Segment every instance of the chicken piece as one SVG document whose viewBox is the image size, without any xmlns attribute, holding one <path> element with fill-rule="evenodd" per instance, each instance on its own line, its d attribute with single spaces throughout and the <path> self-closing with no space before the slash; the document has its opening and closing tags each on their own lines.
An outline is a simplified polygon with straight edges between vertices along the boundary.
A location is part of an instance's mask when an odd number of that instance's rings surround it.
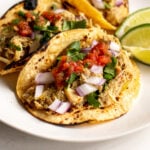
<svg viewBox="0 0 150 150">
<path fill-rule="evenodd" d="M 65 94 L 68 99 L 71 103 L 72 105 L 77 106 L 83 106 L 84 102 L 85 102 L 84 97 L 82 97 L 76 94 L 75 90 L 74 90 L 70 88 L 66 88 L 65 90 Z"/>
</svg>

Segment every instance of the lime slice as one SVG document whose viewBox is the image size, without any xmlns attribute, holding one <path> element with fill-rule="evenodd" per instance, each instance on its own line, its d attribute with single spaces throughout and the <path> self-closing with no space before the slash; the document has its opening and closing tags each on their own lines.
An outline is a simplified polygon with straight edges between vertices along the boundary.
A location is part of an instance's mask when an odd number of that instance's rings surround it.
<svg viewBox="0 0 150 150">
<path fill-rule="evenodd" d="M 130 51 L 133 56 L 139 60 L 147 64 L 150 64 L 150 24 L 143 24 L 132 28 L 126 33 L 125 34 L 121 39 L 121 41 L 123 48 L 124 48 Z"/>
<path fill-rule="evenodd" d="M 118 38 L 121 38 L 126 32 L 132 28 L 141 24 L 150 23 L 150 7 L 142 9 L 141 9 L 129 15 L 119 28 L 117 29 L 116 33 L 115 33 Z"/>
<path fill-rule="evenodd" d="M 131 47 L 123 46 L 123 48 L 129 51 L 132 55 L 134 57 L 138 60 L 146 64 L 150 65 L 150 49 L 145 49 L 138 47 Z"/>
</svg>

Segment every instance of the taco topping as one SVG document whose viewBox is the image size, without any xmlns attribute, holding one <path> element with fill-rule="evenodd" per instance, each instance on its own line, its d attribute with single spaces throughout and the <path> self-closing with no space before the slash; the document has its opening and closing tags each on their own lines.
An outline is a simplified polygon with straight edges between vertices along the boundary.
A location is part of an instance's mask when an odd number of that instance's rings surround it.
<svg viewBox="0 0 150 150">
<path fill-rule="evenodd" d="M 36 99 L 36 104 L 37 102 L 42 106 L 39 108 L 50 109 L 57 113 L 63 114 L 70 109 L 72 105 L 77 107 L 81 105 L 90 105 L 94 107 L 103 107 L 99 98 L 101 93 L 104 89 L 106 84 L 117 75 L 116 71 L 117 59 L 113 55 L 112 50 L 116 51 L 119 56 L 119 47 L 120 47 L 117 43 L 113 42 L 97 41 L 91 44 L 89 52 L 84 53 L 83 49 L 86 49 L 86 47 L 83 48 L 80 41 L 75 41 L 70 45 L 62 55 L 57 57 L 56 63 L 50 68 L 48 72 L 40 73 L 37 74 L 35 80 L 36 85 L 34 98 Z M 40 103 L 45 101 L 50 101 L 45 105 Z M 46 94 L 51 95 L 48 100 Z M 44 86 L 46 88 L 43 88 L 43 84 Z M 57 89 L 57 93 L 55 93 L 56 91 Z M 44 97 L 44 101 L 42 100 Z M 35 107 L 39 106 L 36 105 Z"/>
<path fill-rule="evenodd" d="M 1 31 L 0 40 L 0 61 L 6 64 L 4 68 L 8 68 L 7 65 L 11 66 L 11 62 L 13 64 L 18 61 L 25 58 L 36 51 L 49 40 L 55 35 L 60 32 L 66 30 L 80 28 L 86 28 L 86 21 L 83 17 L 82 20 L 81 20 L 77 18 L 71 13 L 68 11 L 64 9 L 57 8 L 55 9 L 52 8 L 51 10 L 41 12 L 21 10 L 17 12 L 16 13 L 16 19 L 14 19 L 6 25 L 2 27 Z"/>
</svg>

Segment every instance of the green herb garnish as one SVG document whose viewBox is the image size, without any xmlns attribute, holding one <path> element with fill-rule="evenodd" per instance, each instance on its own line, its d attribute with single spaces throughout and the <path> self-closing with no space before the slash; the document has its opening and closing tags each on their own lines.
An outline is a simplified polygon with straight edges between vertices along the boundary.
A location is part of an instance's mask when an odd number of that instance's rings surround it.
<svg viewBox="0 0 150 150">
<path fill-rule="evenodd" d="M 19 11 L 18 14 L 20 17 L 25 17 L 25 13 L 23 11 Z"/>
<path fill-rule="evenodd" d="M 112 62 L 108 64 L 104 67 L 104 77 L 106 80 L 110 80 L 114 78 L 116 75 L 116 69 L 115 68 L 117 63 L 117 59 L 114 57 L 112 57 Z"/>
<path fill-rule="evenodd" d="M 10 43 L 9 46 L 10 48 L 15 50 L 20 51 L 22 49 L 20 47 L 12 43 Z"/>
<path fill-rule="evenodd" d="M 58 33 L 58 27 L 54 26 L 48 26 L 46 27 L 34 25 L 34 27 L 33 27 L 35 31 L 39 31 L 43 32 L 43 38 L 41 39 L 41 43 L 44 43 L 51 39 L 53 35 L 56 35 L 54 34 Z"/>
<path fill-rule="evenodd" d="M 95 92 L 94 92 L 86 96 L 87 101 L 89 105 L 91 105 L 96 108 L 98 108 L 100 106 L 100 102 L 98 101 L 98 97 L 99 93 L 97 91 Z"/>
<path fill-rule="evenodd" d="M 68 56 L 74 61 L 83 60 L 86 54 L 80 52 L 81 48 L 80 43 L 79 41 L 76 41 L 72 43 L 69 47 L 67 52 L 67 56 Z"/>
<path fill-rule="evenodd" d="M 104 5 L 106 9 L 111 9 L 111 5 L 108 3 L 104 2 Z"/>
<path fill-rule="evenodd" d="M 62 27 L 62 29 L 63 31 L 72 29 L 85 28 L 86 28 L 86 21 L 84 20 L 80 21 L 64 21 Z"/>
<path fill-rule="evenodd" d="M 78 77 L 76 73 L 72 73 L 69 78 L 66 82 L 68 83 L 68 85 L 72 84 L 77 78 Z"/>
<path fill-rule="evenodd" d="M 13 21 L 12 19 L 12 24 L 16 25 L 17 24 L 20 22 L 20 19 L 14 19 Z"/>
<path fill-rule="evenodd" d="M 53 32 L 58 32 L 58 27 L 54 26 L 48 26 L 46 27 L 34 25 L 34 27 L 33 27 L 35 31 L 40 31 Z"/>
</svg>

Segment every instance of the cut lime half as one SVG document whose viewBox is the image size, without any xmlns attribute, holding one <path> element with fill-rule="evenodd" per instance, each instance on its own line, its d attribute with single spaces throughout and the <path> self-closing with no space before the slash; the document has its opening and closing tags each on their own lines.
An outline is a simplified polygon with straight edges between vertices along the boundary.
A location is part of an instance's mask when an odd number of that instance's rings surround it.
<svg viewBox="0 0 150 150">
<path fill-rule="evenodd" d="M 135 27 L 131 29 L 121 38 L 121 42 L 123 47 L 124 48 L 130 51 L 133 56 L 139 60 L 145 63 L 150 65 L 150 24 L 142 24 L 144 25 L 140 25 Z"/>
<path fill-rule="evenodd" d="M 141 24 L 150 23 L 150 7 L 142 9 L 141 9 L 129 15 L 118 29 L 115 34 L 118 38 L 121 38 L 126 32 L 132 28 Z"/>
</svg>

